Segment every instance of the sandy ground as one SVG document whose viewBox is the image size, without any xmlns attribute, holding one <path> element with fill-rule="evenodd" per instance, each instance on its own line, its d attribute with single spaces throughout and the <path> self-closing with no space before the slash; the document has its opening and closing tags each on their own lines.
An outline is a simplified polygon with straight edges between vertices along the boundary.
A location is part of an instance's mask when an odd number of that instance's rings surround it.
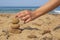
<svg viewBox="0 0 60 40">
<path fill-rule="evenodd" d="M 11 18 L 16 14 L 0 14 L 0 40 L 60 40 L 60 15 L 56 14 L 46 14 L 28 23 L 24 24 L 23 21 L 20 20 L 19 25 L 20 23 L 20 28 L 23 29 L 21 33 L 13 33 L 9 32 L 10 28 L 10 26 L 11 22 L 10 24 Z M 20 29 L 19 28 L 19 30 L 20 30 Z M 12 29 L 12 31 L 13 31 L 13 30 Z M 14 32 L 15 32 L 15 31 L 14 30 Z"/>
</svg>

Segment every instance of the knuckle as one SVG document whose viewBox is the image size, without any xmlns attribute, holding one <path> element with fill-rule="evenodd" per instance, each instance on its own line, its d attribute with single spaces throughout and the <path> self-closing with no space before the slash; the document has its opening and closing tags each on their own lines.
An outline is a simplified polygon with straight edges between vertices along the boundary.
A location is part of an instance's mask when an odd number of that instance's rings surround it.
<svg viewBox="0 0 60 40">
<path fill-rule="evenodd" d="M 26 10 L 25 13 L 28 14 L 31 12 L 28 10 Z"/>
</svg>

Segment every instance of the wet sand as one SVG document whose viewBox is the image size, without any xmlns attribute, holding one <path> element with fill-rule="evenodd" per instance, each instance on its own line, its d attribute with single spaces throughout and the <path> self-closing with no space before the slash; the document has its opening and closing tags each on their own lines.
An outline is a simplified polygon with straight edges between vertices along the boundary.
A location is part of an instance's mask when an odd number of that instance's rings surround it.
<svg viewBox="0 0 60 40">
<path fill-rule="evenodd" d="M 25 25 L 23 21 L 21 21 L 21 19 L 19 19 L 20 20 L 19 24 L 20 24 L 19 30 L 22 29 L 22 32 L 21 33 L 17 33 L 17 32 L 16 33 L 11 33 L 11 32 L 9 32 L 10 31 L 10 24 L 11 24 L 11 22 L 10 23 L 12 17 L 14 16 L 15 14 L 0 14 L 0 40 L 60 40 L 60 15 L 59 14 L 45 14 L 45 15 L 41 16 L 38 18 L 34 20 L 29 22 L 29 23 L 26 23 Z M 14 32 L 15 32 L 15 31 Z"/>
</svg>

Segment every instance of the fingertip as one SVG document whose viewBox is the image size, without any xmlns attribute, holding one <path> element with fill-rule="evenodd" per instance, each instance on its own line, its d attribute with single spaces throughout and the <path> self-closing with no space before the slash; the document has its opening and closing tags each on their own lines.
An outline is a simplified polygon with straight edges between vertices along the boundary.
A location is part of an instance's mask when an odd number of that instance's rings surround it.
<svg viewBox="0 0 60 40">
<path fill-rule="evenodd" d="M 24 22 L 27 23 L 32 20 L 31 19 L 31 18 L 28 19 Z"/>
</svg>

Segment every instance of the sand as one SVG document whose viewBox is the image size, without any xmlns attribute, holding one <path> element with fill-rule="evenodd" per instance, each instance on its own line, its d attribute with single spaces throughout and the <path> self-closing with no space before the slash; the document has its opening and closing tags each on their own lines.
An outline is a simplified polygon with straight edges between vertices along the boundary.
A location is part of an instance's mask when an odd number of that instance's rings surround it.
<svg viewBox="0 0 60 40">
<path fill-rule="evenodd" d="M 10 26 L 11 22 L 10 22 L 12 17 L 16 14 L 0 14 L 0 40 L 60 40 L 60 15 L 58 14 L 46 14 L 42 16 L 41 16 L 38 18 L 34 20 L 29 22 L 29 23 L 24 24 L 24 22 L 20 19 L 19 18 L 20 21 L 19 22 L 20 26 L 18 30 L 22 29 L 22 32 L 18 33 L 17 31 L 11 32 L 13 33 L 9 32 L 11 28 Z M 12 31 L 13 31 L 13 30 L 12 29 Z M 14 33 L 15 32 L 17 33 Z"/>
</svg>

